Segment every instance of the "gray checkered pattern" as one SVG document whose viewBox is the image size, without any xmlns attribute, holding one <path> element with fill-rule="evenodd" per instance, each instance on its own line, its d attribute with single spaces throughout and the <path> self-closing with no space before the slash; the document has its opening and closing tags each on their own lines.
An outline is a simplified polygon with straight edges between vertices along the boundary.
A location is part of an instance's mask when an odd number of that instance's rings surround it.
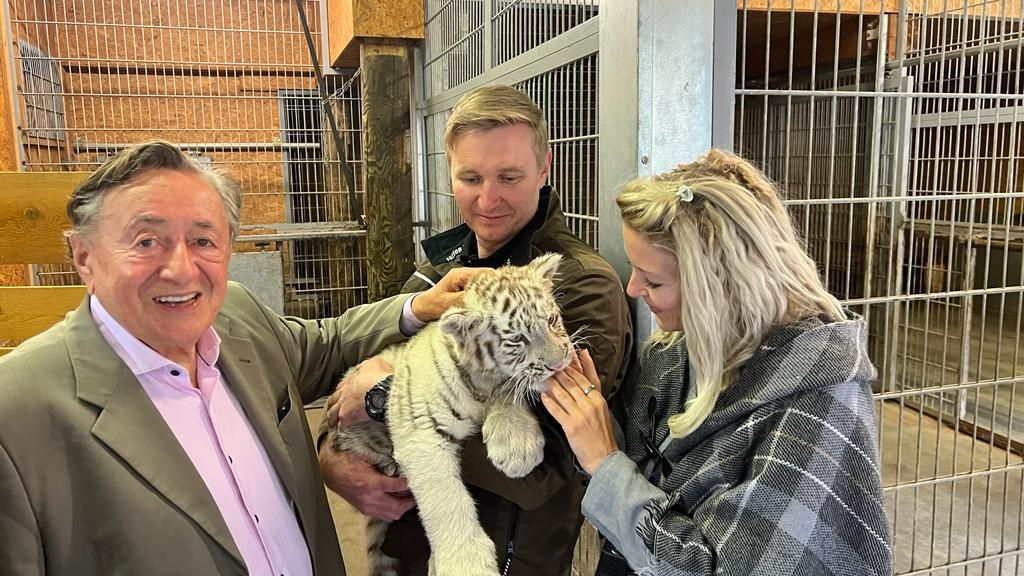
<svg viewBox="0 0 1024 576">
<path fill-rule="evenodd" d="M 635 531 L 646 546 L 647 566 L 634 566 L 642 574 L 689 575 L 892 575 L 890 539 L 881 490 L 875 419 L 870 384 L 876 373 L 866 354 L 865 325 L 853 316 L 842 323 L 813 318 L 774 331 L 719 399 L 713 415 L 691 435 L 671 442 L 662 453 L 674 466 L 668 478 L 651 477 L 665 494 L 647 502 Z M 648 399 L 656 398 L 654 443 L 660 447 L 668 434 L 667 417 L 680 411 L 687 392 L 689 369 L 685 339 L 671 346 L 651 345 L 644 350 L 623 392 L 628 416 L 625 428 L 627 456 L 639 463 L 646 454 L 642 438 L 649 433 Z M 606 545 L 598 575 L 631 574 L 620 554 Z"/>
</svg>

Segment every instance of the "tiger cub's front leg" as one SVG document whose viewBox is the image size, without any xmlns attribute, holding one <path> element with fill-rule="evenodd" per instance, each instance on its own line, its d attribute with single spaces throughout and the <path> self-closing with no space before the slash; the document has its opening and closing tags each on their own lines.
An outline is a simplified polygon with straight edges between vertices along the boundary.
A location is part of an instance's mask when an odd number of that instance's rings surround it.
<svg viewBox="0 0 1024 576">
<path fill-rule="evenodd" d="M 393 431 L 395 458 L 404 472 L 417 503 L 419 515 L 431 545 L 430 572 L 431 576 L 499 576 L 494 544 L 480 526 L 474 501 L 462 481 L 459 460 L 459 446 L 433 429 L 424 429 L 407 426 L 401 431 Z"/>
<path fill-rule="evenodd" d="M 483 440 L 486 446 L 489 459 L 498 469 L 511 478 L 519 478 L 528 474 L 543 460 L 545 439 L 535 415 L 522 401 L 518 403 L 502 398 L 495 398 L 489 403 L 481 430 Z"/>
</svg>

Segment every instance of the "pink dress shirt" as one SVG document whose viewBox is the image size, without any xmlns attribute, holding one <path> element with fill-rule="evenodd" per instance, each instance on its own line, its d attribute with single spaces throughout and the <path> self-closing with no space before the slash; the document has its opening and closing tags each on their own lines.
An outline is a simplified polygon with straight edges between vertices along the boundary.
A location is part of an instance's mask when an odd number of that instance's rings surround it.
<svg viewBox="0 0 1024 576">
<path fill-rule="evenodd" d="M 105 310 L 96 297 L 90 297 L 91 314 L 104 337 L 137 378 L 201 476 L 220 511 L 251 576 L 312 576 L 310 555 L 292 504 L 259 439 L 234 395 L 216 367 L 221 339 L 211 326 L 197 344 L 197 388 L 192 386 L 186 369 L 162 356 L 129 333 Z"/>
</svg>

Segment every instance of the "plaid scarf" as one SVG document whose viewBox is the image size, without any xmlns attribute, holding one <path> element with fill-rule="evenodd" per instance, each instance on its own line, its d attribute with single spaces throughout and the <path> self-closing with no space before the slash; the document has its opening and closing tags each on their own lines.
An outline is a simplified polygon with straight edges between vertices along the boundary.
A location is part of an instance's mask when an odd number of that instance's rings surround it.
<svg viewBox="0 0 1024 576">
<path fill-rule="evenodd" d="M 854 316 L 840 323 L 812 317 L 773 331 L 720 396 L 712 414 L 697 430 L 682 439 L 668 439 L 667 417 L 680 412 L 689 392 L 689 369 L 685 338 L 672 344 L 649 344 L 642 352 L 624 390 L 627 413 L 624 451 L 666 496 L 649 501 L 635 530 L 649 552 L 650 565 L 638 568 L 641 574 L 722 575 L 891 574 L 891 547 L 880 481 L 875 419 L 870 383 L 877 375 L 866 354 L 865 324 Z M 597 575 L 632 574 L 620 553 L 606 543 Z"/>
</svg>

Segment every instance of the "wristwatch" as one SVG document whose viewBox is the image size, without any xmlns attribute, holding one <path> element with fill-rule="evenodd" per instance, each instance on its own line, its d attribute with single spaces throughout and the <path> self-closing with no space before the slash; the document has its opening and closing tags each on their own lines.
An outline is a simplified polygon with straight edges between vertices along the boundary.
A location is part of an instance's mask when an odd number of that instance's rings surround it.
<svg viewBox="0 0 1024 576">
<path fill-rule="evenodd" d="M 393 374 L 389 374 L 378 382 L 368 390 L 365 396 L 365 410 L 368 416 L 373 420 L 380 423 L 385 423 L 387 408 L 387 403 L 393 378 Z"/>
</svg>

